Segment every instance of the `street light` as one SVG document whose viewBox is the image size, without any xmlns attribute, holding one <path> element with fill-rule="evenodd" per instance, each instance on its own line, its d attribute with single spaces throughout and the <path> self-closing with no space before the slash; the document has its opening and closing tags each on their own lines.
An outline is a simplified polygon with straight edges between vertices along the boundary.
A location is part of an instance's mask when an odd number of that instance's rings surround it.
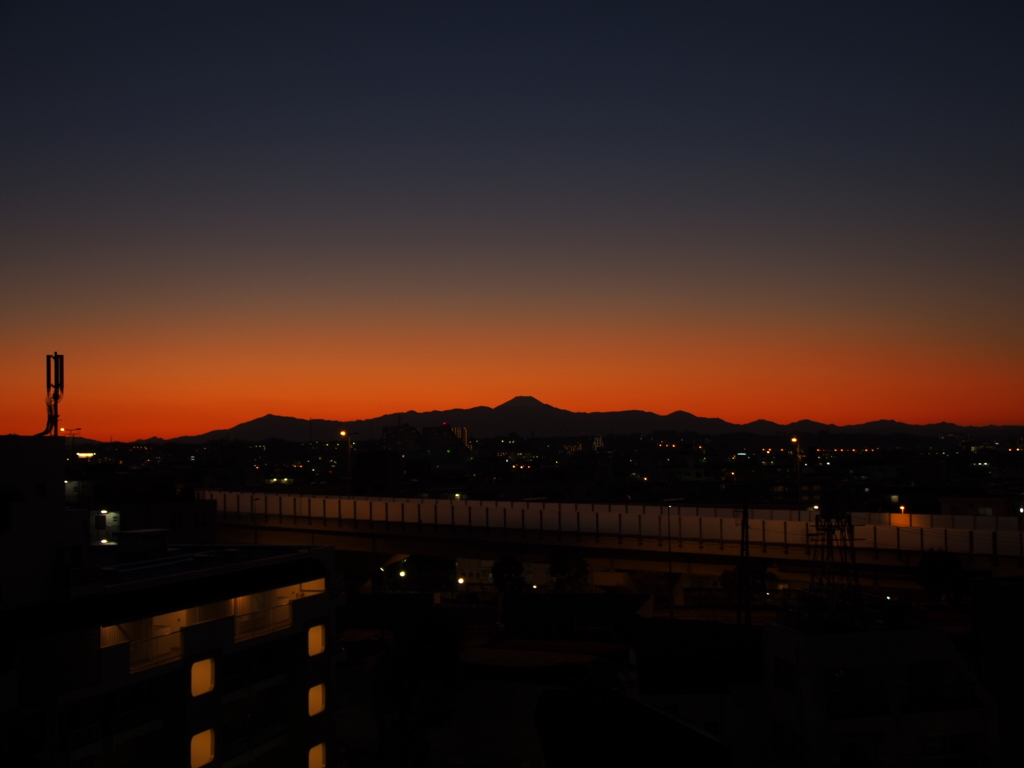
<svg viewBox="0 0 1024 768">
<path fill-rule="evenodd" d="M 790 439 L 795 448 L 796 470 L 796 499 L 797 505 L 799 508 L 801 501 L 801 461 L 802 457 L 798 437 L 795 436 Z"/>
<path fill-rule="evenodd" d="M 59 431 L 63 433 L 65 432 L 69 434 L 70 440 L 69 446 L 72 450 L 74 447 L 74 440 L 75 438 L 81 430 L 81 428 L 59 428 Z"/>
<path fill-rule="evenodd" d="M 347 448 L 346 473 L 346 494 L 351 497 L 352 493 L 352 440 L 346 430 L 341 430 L 339 435 L 346 438 Z"/>
</svg>

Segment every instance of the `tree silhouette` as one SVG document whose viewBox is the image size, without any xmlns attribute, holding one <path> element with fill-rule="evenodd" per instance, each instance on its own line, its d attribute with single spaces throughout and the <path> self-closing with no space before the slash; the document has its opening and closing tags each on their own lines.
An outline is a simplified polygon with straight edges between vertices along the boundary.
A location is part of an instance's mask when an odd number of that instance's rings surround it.
<svg viewBox="0 0 1024 768">
<path fill-rule="evenodd" d="M 583 593 L 589 588 L 589 566 L 584 558 L 561 549 L 553 554 L 549 567 L 549 574 L 554 583 L 556 592 L 565 593 Z"/>
<path fill-rule="evenodd" d="M 523 566 L 513 555 L 507 554 L 493 564 L 492 571 L 492 582 L 501 594 L 525 592 L 527 586 L 523 574 Z"/>
</svg>

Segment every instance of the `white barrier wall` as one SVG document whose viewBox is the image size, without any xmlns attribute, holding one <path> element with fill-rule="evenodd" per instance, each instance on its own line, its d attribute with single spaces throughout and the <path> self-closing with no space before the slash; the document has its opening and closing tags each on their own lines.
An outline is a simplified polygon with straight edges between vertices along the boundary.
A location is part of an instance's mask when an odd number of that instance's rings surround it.
<svg viewBox="0 0 1024 768">
<path fill-rule="evenodd" d="M 354 521 L 356 525 L 417 525 L 544 531 L 591 535 L 618 536 L 625 540 L 659 539 L 670 536 L 674 539 L 725 543 L 741 541 L 741 511 L 729 508 L 677 507 L 450 500 L 350 498 L 282 493 L 240 492 L 200 489 L 197 497 L 214 501 L 220 514 L 265 518 Z M 910 551 L 940 550 L 959 553 L 1024 557 L 1024 531 L 1016 518 L 1005 518 L 877 513 L 853 513 L 855 547 L 863 549 Z M 755 510 L 750 510 L 749 540 L 751 544 L 808 547 L 808 536 L 814 532 L 812 512 L 797 510 Z"/>
</svg>

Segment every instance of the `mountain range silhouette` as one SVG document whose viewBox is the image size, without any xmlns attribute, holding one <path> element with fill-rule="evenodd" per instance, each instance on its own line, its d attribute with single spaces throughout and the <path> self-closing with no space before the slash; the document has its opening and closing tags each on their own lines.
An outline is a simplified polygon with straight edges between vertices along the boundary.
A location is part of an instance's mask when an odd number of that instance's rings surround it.
<svg viewBox="0 0 1024 768">
<path fill-rule="evenodd" d="M 682 410 L 664 415 L 638 410 L 607 412 L 574 412 L 548 405 L 531 396 L 518 396 L 496 407 L 482 406 L 441 411 L 395 413 L 365 420 L 343 421 L 297 418 L 270 414 L 229 428 L 192 436 L 177 437 L 167 442 L 202 443 L 218 440 L 262 441 L 276 439 L 296 441 L 336 441 L 342 429 L 359 440 L 380 439 L 384 427 L 405 424 L 421 429 L 446 423 L 468 428 L 473 438 L 490 438 L 515 433 L 525 437 L 561 437 L 585 435 L 642 434 L 660 431 L 690 432 L 702 435 L 747 434 L 767 435 L 823 432 L 844 434 L 911 435 L 933 438 L 945 433 L 972 435 L 1020 434 L 1024 428 L 1011 426 L 963 427 L 947 422 L 924 425 L 913 425 L 890 420 L 879 420 L 857 425 L 839 426 L 806 420 L 781 425 L 764 419 L 744 424 L 735 424 L 716 418 L 700 417 Z"/>
</svg>

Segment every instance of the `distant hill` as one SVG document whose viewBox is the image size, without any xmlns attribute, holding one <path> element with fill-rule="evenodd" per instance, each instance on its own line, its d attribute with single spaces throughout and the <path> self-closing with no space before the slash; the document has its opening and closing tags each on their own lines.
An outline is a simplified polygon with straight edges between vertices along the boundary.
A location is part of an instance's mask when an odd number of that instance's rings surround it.
<svg viewBox="0 0 1024 768">
<path fill-rule="evenodd" d="M 420 429 L 447 423 L 469 429 L 473 438 L 486 438 L 506 435 L 513 432 L 525 437 L 560 437 L 565 436 L 649 433 L 657 431 L 675 431 L 711 435 L 743 433 L 764 435 L 829 431 L 836 434 L 903 434 L 929 437 L 952 432 L 967 435 L 1024 434 L 1024 427 L 963 427 L 945 422 L 927 425 L 913 425 L 887 420 L 849 426 L 839 426 L 804 420 L 785 425 L 760 419 L 746 424 L 733 424 L 720 419 L 700 417 L 680 410 L 664 416 L 640 410 L 612 412 L 579 413 L 553 407 L 529 396 L 519 396 L 494 408 L 483 406 L 442 411 L 396 413 L 369 419 L 344 422 L 318 419 L 308 420 L 285 416 L 267 415 L 229 428 L 199 435 L 174 438 L 168 442 L 199 443 L 220 440 L 262 441 L 273 439 L 296 441 L 332 441 L 338 439 L 340 430 L 345 430 L 362 440 L 380 438 L 385 426 L 408 424 Z"/>
</svg>

